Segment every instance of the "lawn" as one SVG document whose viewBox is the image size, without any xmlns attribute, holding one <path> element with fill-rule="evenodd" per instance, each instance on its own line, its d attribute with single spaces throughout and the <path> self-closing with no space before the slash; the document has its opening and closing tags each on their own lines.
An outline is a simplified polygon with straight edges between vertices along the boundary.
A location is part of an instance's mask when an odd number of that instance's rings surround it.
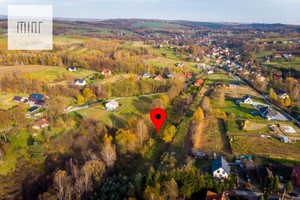
<svg viewBox="0 0 300 200">
<path fill-rule="evenodd" d="M 27 94 L 11 93 L 1 93 L 0 96 L 0 109 L 4 109 L 6 110 L 14 106 L 20 104 L 17 102 L 13 101 L 13 97 L 16 96 L 29 97 L 29 95 Z"/>
<path fill-rule="evenodd" d="M 234 136 L 231 141 L 230 140 L 232 150 L 234 154 L 247 155 L 259 155 L 261 156 L 279 159 L 295 160 L 300 161 L 300 153 L 299 155 L 300 147 L 300 141 L 297 141 L 295 144 L 283 143 L 277 139 L 269 138 L 256 137 Z"/>
<path fill-rule="evenodd" d="M 149 106 L 154 99 L 158 97 L 156 96 L 150 96 L 148 97 L 135 97 L 118 100 L 118 104 L 123 104 L 123 108 L 121 108 L 121 110 L 117 112 L 112 112 L 104 110 L 102 110 L 94 108 L 89 108 L 77 111 L 75 113 L 80 115 L 83 116 L 87 116 L 97 120 L 99 120 L 106 124 L 107 126 L 119 128 L 125 127 L 123 126 L 126 125 L 129 118 L 134 116 L 138 118 L 146 115 L 150 113 L 150 111 Z"/>
<path fill-rule="evenodd" d="M 212 99 L 211 102 L 212 107 L 213 105 L 213 109 L 219 109 L 220 111 L 224 111 L 228 115 L 232 113 L 238 118 L 251 119 L 261 119 L 260 116 L 258 116 L 254 117 L 251 113 L 252 111 L 257 110 L 250 104 L 239 104 L 241 105 L 236 104 L 236 99 L 231 99 L 225 100 L 224 105 L 222 106 L 219 105 L 219 100 L 216 100 Z"/>
<path fill-rule="evenodd" d="M 217 82 L 221 82 L 226 85 L 228 86 L 229 82 L 232 81 L 238 81 L 237 78 L 231 75 L 227 75 L 225 71 L 219 69 L 217 73 L 211 74 L 205 74 L 207 75 L 203 76 L 203 79 L 209 79 L 208 85 L 211 86 L 212 86 Z"/>
<path fill-rule="evenodd" d="M 63 78 L 67 75 L 71 75 L 75 77 L 76 78 L 84 78 L 95 73 L 95 71 L 80 69 L 79 69 L 75 72 L 70 72 L 66 70 L 68 69 L 61 67 L 52 67 L 52 68 L 44 70 L 37 72 L 31 74 L 33 78 L 39 78 L 43 79 L 47 81 L 52 81 L 59 78 Z"/>
</svg>

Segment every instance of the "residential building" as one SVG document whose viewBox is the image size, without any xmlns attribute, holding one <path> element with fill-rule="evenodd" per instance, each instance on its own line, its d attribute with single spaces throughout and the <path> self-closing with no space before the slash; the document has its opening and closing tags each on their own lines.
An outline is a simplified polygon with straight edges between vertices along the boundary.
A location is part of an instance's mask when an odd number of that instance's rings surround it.
<svg viewBox="0 0 300 200">
<path fill-rule="evenodd" d="M 74 66 L 69 66 L 67 69 L 69 71 L 74 72 L 78 69 Z"/>
<path fill-rule="evenodd" d="M 157 75 L 155 78 L 155 80 L 162 80 L 162 76 L 161 75 Z"/>
<path fill-rule="evenodd" d="M 172 78 L 173 74 L 171 73 L 167 73 L 166 76 L 166 78 Z"/>
<path fill-rule="evenodd" d="M 261 107 L 259 110 L 259 114 L 260 112 L 261 117 L 268 119 L 266 120 L 270 120 L 275 119 L 273 118 L 277 115 L 276 112 L 269 107 L 267 106 L 263 106 L 265 107 Z"/>
<path fill-rule="evenodd" d="M 201 79 L 197 80 L 196 80 L 194 84 L 196 86 L 201 86 L 203 84 L 203 80 Z"/>
<path fill-rule="evenodd" d="M 216 159 L 212 161 L 212 169 L 213 177 L 218 178 L 222 180 L 223 179 L 228 179 L 228 177 L 230 174 L 230 167 L 226 160 L 221 156 Z"/>
<path fill-rule="evenodd" d="M 250 96 L 250 95 L 246 95 L 242 98 L 237 100 L 236 103 L 237 104 L 243 103 L 248 104 L 253 104 L 253 97 Z"/>
<path fill-rule="evenodd" d="M 300 165 L 295 166 L 293 168 L 292 175 L 295 179 L 295 182 L 298 188 L 299 187 L 300 189 Z"/>
<path fill-rule="evenodd" d="M 45 127 L 49 126 L 49 123 L 46 119 L 42 118 L 44 119 L 37 120 L 33 126 L 32 128 L 34 129 L 38 129 L 38 130 Z"/>
<path fill-rule="evenodd" d="M 282 90 L 276 90 L 275 93 L 276 93 L 278 98 L 281 99 L 285 99 L 289 97 L 289 95 L 285 92 Z"/>
<path fill-rule="evenodd" d="M 113 111 L 118 107 L 119 103 L 115 100 L 112 100 L 108 102 L 105 104 L 105 106 L 108 111 Z"/>
<path fill-rule="evenodd" d="M 274 58 L 282 58 L 282 55 L 280 54 L 275 54 Z"/>
<path fill-rule="evenodd" d="M 185 78 L 186 78 L 190 79 L 192 76 L 192 74 L 190 73 L 185 73 Z"/>
<path fill-rule="evenodd" d="M 112 71 L 108 69 L 103 69 L 101 73 L 104 77 L 107 77 L 112 75 Z"/>
<path fill-rule="evenodd" d="M 230 81 L 229 83 L 229 87 L 232 88 L 238 88 L 240 86 L 240 82 L 238 81 Z"/>
<path fill-rule="evenodd" d="M 150 76 L 149 72 L 147 72 L 143 74 L 142 78 L 150 78 Z"/>
<path fill-rule="evenodd" d="M 87 84 L 86 80 L 83 78 L 79 79 L 75 79 L 74 85 L 75 83 L 75 85 L 84 86 Z"/>
<path fill-rule="evenodd" d="M 27 99 L 26 98 L 18 96 L 15 96 L 13 99 L 13 101 L 18 102 L 23 102 Z"/>
</svg>

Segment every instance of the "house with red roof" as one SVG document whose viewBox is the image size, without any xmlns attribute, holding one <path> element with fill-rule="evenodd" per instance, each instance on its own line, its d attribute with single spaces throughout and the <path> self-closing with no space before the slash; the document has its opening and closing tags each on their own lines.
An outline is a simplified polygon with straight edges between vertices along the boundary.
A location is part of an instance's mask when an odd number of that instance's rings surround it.
<svg viewBox="0 0 300 200">
<path fill-rule="evenodd" d="M 282 55 L 280 54 L 275 54 L 274 58 L 282 58 Z"/>
<path fill-rule="evenodd" d="M 155 80 L 162 80 L 162 76 L 161 75 L 157 75 L 155 78 Z"/>
<path fill-rule="evenodd" d="M 201 86 L 203 84 L 203 80 L 201 79 L 197 80 L 196 80 L 194 84 L 196 86 Z"/>
<path fill-rule="evenodd" d="M 108 69 L 103 69 L 101 73 L 104 77 L 107 77 L 112 75 L 112 71 Z"/>
<path fill-rule="evenodd" d="M 49 122 L 44 118 L 43 119 L 37 120 L 33 126 L 31 127 L 34 129 L 38 129 L 38 130 L 42 128 L 47 127 L 49 126 Z"/>
<path fill-rule="evenodd" d="M 192 76 L 192 74 L 190 73 L 185 73 L 185 78 L 186 78 L 190 79 Z"/>
<path fill-rule="evenodd" d="M 300 165 L 295 166 L 293 168 L 292 175 L 295 179 L 296 184 L 300 189 Z"/>
</svg>

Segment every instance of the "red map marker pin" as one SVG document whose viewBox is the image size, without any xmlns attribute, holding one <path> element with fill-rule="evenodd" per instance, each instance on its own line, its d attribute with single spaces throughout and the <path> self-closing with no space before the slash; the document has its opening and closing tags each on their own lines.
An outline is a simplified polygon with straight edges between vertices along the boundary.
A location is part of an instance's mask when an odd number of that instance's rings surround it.
<svg viewBox="0 0 300 200">
<path fill-rule="evenodd" d="M 157 130 L 158 134 L 159 132 L 159 131 L 166 118 L 166 114 L 164 110 L 160 108 L 157 108 L 153 110 L 152 111 L 150 115 L 150 117 Z"/>
</svg>

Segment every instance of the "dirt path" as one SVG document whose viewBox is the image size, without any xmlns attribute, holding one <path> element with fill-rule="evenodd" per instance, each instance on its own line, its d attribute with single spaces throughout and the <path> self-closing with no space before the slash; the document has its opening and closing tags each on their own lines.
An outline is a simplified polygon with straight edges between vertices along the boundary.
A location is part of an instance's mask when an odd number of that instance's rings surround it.
<svg viewBox="0 0 300 200">
<path fill-rule="evenodd" d="M 191 131 L 193 135 L 191 135 L 191 152 L 197 152 L 202 151 L 200 150 L 204 147 L 203 146 L 201 142 L 202 137 L 203 139 L 203 135 L 208 125 L 209 124 L 205 121 L 203 122 L 201 122 L 198 126 L 193 132 Z M 192 142 L 194 141 L 195 143 Z"/>
</svg>

